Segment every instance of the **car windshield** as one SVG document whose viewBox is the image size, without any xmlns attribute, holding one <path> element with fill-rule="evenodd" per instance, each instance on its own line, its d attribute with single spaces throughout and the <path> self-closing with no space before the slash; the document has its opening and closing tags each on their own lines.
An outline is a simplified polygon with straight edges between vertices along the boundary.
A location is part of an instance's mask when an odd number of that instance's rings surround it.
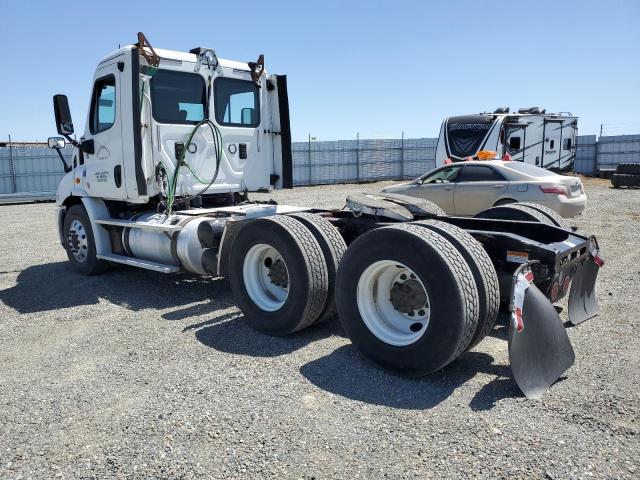
<svg viewBox="0 0 640 480">
<path fill-rule="evenodd" d="M 505 168 L 534 177 L 546 177 L 557 176 L 557 174 L 539 167 L 530 164 L 519 162 L 513 161 L 504 165 Z"/>
<path fill-rule="evenodd" d="M 460 170 L 461 166 L 450 166 L 438 170 L 435 172 L 431 172 L 421 178 L 422 183 L 448 183 L 454 181 L 458 174 Z"/>
</svg>

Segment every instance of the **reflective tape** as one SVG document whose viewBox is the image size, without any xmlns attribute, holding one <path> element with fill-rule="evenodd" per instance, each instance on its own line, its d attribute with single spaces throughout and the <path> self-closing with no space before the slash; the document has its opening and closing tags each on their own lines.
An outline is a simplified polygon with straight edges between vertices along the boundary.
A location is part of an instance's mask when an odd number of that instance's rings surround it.
<svg viewBox="0 0 640 480">
<path fill-rule="evenodd" d="M 534 279 L 534 275 L 530 268 L 526 267 L 520 271 L 517 275 L 514 287 L 513 296 L 513 308 L 511 318 L 512 323 L 517 332 L 523 331 L 524 327 L 522 316 L 522 312 L 526 290 L 527 290 Z"/>
</svg>

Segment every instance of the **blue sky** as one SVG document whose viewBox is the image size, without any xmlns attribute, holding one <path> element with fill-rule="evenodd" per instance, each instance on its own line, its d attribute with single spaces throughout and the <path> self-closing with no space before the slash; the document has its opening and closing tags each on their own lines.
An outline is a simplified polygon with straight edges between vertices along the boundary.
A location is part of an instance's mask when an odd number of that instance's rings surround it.
<svg viewBox="0 0 640 480">
<path fill-rule="evenodd" d="M 55 133 L 51 97 L 56 93 L 68 94 L 77 131 L 83 131 L 94 69 L 99 59 L 122 44 L 135 43 L 136 31 L 143 31 L 155 47 L 183 50 L 198 46 L 213 47 L 222 58 L 251 61 L 264 52 L 268 71 L 288 74 L 293 140 L 304 140 L 309 133 L 321 140 L 378 136 L 435 137 L 444 116 L 491 110 L 499 106 L 544 106 L 550 111 L 569 111 L 580 117 L 580 134 L 596 134 L 602 122 L 614 129 L 640 129 L 640 1 L 439 1 L 270 1 L 163 1 L 55 2 L 2 0 L 0 35 L 0 141 L 10 132 L 14 140 L 42 140 Z"/>
</svg>

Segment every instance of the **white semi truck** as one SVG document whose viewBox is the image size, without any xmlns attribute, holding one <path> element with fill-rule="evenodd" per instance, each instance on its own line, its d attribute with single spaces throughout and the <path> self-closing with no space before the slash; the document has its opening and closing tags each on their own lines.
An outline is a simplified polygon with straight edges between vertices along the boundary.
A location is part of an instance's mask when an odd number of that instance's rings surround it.
<svg viewBox="0 0 640 480">
<path fill-rule="evenodd" d="M 491 112 L 469 115 L 446 117 L 442 124 L 436 151 L 436 165 L 443 165 L 446 161 L 457 162 L 477 157 L 480 152 L 494 151 L 497 159 L 505 158 L 530 164 L 555 171 L 568 171 L 573 170 L 576 152 L 577 118 L 569 114 L 548 113 L 539 107 L 521 108 L 511 114 L 509 107 L 503 107 Z"/>
<path fill-rule="evenodd" d="M 560 218 L 540 206 L 515 204 L 489 209 L 475 218 L 450 217 L 428 202 L 398 195 L 349 195 L 344 209 L 332 210 L 247 201 L 249 191 L 292 187 L 292 160 L 286 76 L 267 74 L 262 56 L 255 62 L 238 62 L 219 59 L 213 49 L 199 47 L 187 53 L 153 49 L 141 33 L 136 43 L 106 56 L 96 68 L 87 123 L 80 141 L 73 140 L 74 129 L 66 95 L 53 96 L 58 137 L 49 138 L 50 146 L 58 150 L 70 141 L 74 147 L 71 165 L 60 154 L 66 173 L 57 192 L 59 238 L 73 268 L 85 275 L 100 274 L 116 263 L 167 274 L 184 271 L 207 276 L 228 276 L 236 303 L 252 327 L 269 335 L 287 335 L 337 315 L 355 346 L 373 361 L 400 374 L 423 375 L 440 369 L 477 344 L 493 329 L 501 303 L 511 309 L 509 352 L 515 380 L 527 397 L 538 397 L 574 362 L 574 353 L 563 325 L 552 304 L 570 292 L 569 319 L 576 324 L 598 314 L 594 288 L 600 263 L 596 239 L 574 232 Z"/>
</svg>

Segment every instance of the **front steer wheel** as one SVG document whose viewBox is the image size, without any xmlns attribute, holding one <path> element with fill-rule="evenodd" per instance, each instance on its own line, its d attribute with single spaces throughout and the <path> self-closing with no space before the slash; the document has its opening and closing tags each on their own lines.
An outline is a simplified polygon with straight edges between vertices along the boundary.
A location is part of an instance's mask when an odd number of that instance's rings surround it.
<svg viewBox="0 0 640 480">
<path fill-rule="evenodd" d="M 449 241 L 434 231 L 417 225 L 405 224 L 375 229 L 361 236 L 350 245 L 340 265 L 336 282 L 337 303 L 340 320 L 351 341 L 364 355 L 380 365 L 403 375 L 416 376 L 428 374 L 442 368 L 461 354 L 476 331 L 479 313 L 479 297 L 473 275 L 463 256 Z"/>
<path fill-rule="evenodd" d="M 66 212 L 63 225 L 64 245 L 69 261 L 75 270 L 84 275 L 91 275 L 101 273 L 108 269 L 108 263 L 97 258 L 96 251 L 95 240 L 89 217 L 82 205 L 73 205 Z"/>
<path fill-rule="evenodd" d="M 328 273 L 322 250 L 313 234 L 298 220 L 284 216 L 272 216 L 249 221 L 240 231 L 233 244 L 229 260 L 230 282 L 235 302 L 253 328 L 261 332 L 278 336 L 287 335 L 307 327 L 315 322 L 323 311 L 328 294 Z"/>
</svg>

